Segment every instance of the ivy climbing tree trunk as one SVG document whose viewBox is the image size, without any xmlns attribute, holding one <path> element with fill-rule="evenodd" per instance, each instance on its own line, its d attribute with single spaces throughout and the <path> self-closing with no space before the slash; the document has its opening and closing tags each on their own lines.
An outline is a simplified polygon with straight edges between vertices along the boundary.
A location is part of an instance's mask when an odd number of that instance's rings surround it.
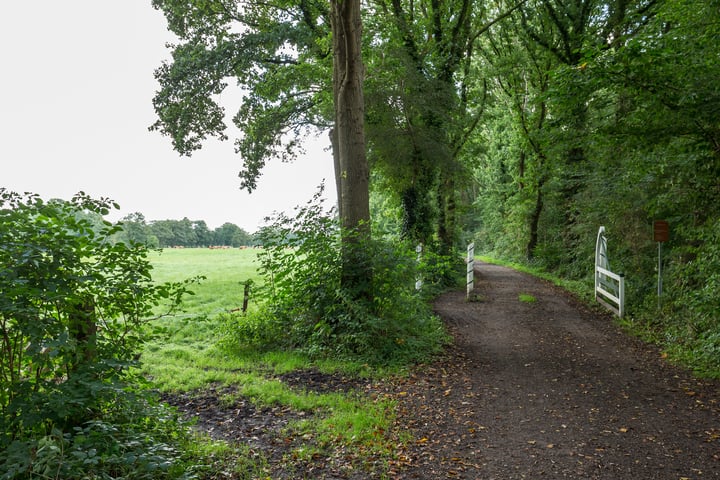
<svg viewBox="0 0 720 480">
<path fill-rule="evenodd" d="M 364 78 L 364 68 L 361 49 L 362 27 L 359 0 L 331 0 L 331 17 L 333 44 L 333 87 L 335 114 L 335 127 L 333 136 L 335 153 L 340 170 L 335 177 L 340 183 L 338 203 L 343 231 L 343 264 L 342 285 L 359 298 L 371 298 L 371 265 L 364 246 L 370 237 L 369 170 L 365 147 L 363 82 Z"/>
</svg>

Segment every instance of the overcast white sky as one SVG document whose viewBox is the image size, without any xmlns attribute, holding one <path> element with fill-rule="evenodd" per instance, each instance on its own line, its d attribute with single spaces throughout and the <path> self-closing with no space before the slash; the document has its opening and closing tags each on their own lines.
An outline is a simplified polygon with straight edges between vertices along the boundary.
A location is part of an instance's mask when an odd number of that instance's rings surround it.
<svg viewBox="0 0 720 480">
<path fill-rule="evenodd" d="M 81 190 L 96 197 L 107 196 L 120 203 L 122 210 L 109 219 L 114 220 L 133 212 L 142 212 L 148 220 L 177 219 L 205 220 L 211 229 L 229 221 L 253 233 L 273 211 L 291 211 L 293 206 L 306 202 L 325 178 L 328 197 L 334 192 L 331 154 L 326 150 L 326 135 L 315 141 L 306 158 L 290 165 L 270 160 L 255 192 L 250 195 L 239 189 L 242 160 L 234 151 L 232 140 L 224 142 L 211 141 L 189 159 L 173 152 L 170 139 L 147 129 L 156 120 L 151 101 L 157 86 L 152 72 L 169 54 L 164 44 L 172 39 L 161 13 L 151 8 L 149 0 L 38 0 L 31 1 L 3 1 L 0 6 L 0 186 L 14 191 L 39 193 L 43 198 L 69 198 Z M 228 105 L 231 115 L 238 105 Z M 231 92 L 224 100 L 233 102 Z"/>
</svg>

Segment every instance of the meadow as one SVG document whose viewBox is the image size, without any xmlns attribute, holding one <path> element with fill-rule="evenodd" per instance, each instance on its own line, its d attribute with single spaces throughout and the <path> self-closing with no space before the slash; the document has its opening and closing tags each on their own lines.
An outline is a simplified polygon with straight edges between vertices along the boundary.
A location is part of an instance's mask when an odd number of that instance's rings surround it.
<svg viewBox="0 0 720 480">
<path fill-rule="evenodd" d="M 175 282 L 200 275 L 206 277 L 201 283 L 193 287 L 195 295 L 186 299 L 185 304 L 186 313 L 190 315 L 210 315 L 237 308 L 242 305 L 244 282 L 250 280 L 259 281 L 257 255 L 260 250 L 252 248 L 242 249 L 233 248 L 227 249 L 185 248 L 183 249 L 167 249 L 151 252 L 149 258 L 153 266 L 153 279 L 158 282 Z"/>
<path fill-rule="evenodd" d="M 142 355 L 142 372 L 155 390 L 171 393 L 186 392 L 199 393 L 210 388 L 219 391 L 218 386 L 234 386 L 223 402 L 232 403 L 239 395 L 259 406 L 278 406 L 301 412 L 313 412 L 313 421 L 306 420 L 292 423 L 285 429 L 288 436 L 310 439 L 295 448 L 290 457 L 300 460 L 313 456 L 332 456 L 334 451 L 358 451 L 364 455 L 384 457 L 391 455 L 389 445 L 378 438 L 378 433 L 393 431 L 394 405 L 389 401 L 379 401 L 351 392 L 314 393 L 303 388 L 291 388 L 276 377 L 292 371 L 313 369 L 324 373 L 338 373 L 356 377 L 383 376 L 394 372 L 370 371 L 368 366 L 329 359 L 310 359 L 300 353 L 289 351 L 258 352 L 248 348 L 229 348 L 220 344 L 228 315 L 241 315 L 241 312 L 228 313 L 242 306 L 244 283 L 250 278 L 256 286 L 261 280 L 257 272 L 259 249 L 165 249 L 152 253 L 153 277 L 157 282 L 176 282 L 199 275 L 206 277 L 191 289 L 196 293 L 186 299 L 183 311 L 156 321 L 162 332 L 149 340 Z M 256 456 L 249 458 L 241 447 L 229 445 L 236 451 L 230 458 L 245 470 L 249 463 L 264 464 Z M 257 305 L 251 301 L 250 310 Z"/>
<path fill-rule="evenodd" d="M 183 249 L 167 249 L 157 252 L 152 252 L 149 258 L 153 266 L 153 279 L 157 282 L 178 282 L 198 276 L 204 277 L 190 288 L 195 293 L 184 298 L 182 310 L 156 321 L 161 333 L 148 342 L 142 357 L 144 374 L 153 381 L 155 388 L 162 391 L 184 391 L 198 389 L 214 382 L 230 383 L 234 381 L 232 372 L 245 367 L 246 359 L 227 355 L 217 345 L 222 335 L 223 316 L 242 306 L 245 282 L 249 280 L 258 281 L 257 266 L 257 249 L 225 249 L 187 248 Z"/>
<path fill-rule="evenodd" d="M 258 249 L 223 249 L 187 248 L 183 249 L 166 249 L 159 252 L 152 252 L 149 258 L 153 266 L 153 279 L 157 282 L 178 282 L 197 276 L 204 277 L 190 288 L 195 293 L 186 297 L 181 310 L 154 322 L 160 332 L 148 341 L 142 356 L 143 373 L 152 380 L 159 391 L 186 391 L 201 388 L 214 382 L 233 383 L 238 380 L 237 372 L 258 370 L 285 373 L 293 370 L 313 368 L 326 373 L 340 372 L 358 376 L 372 376 L 390 373 L 346 360 L 310 359 L 301 353 L 290 351 L 257 352 L 251 348 L 220 346 L 228 315 L 241 315 L 245 282 L 252 280 L 249 307 L 250 311 L 258 305 L 257 288 L 263 283 L 258 271 Z"/>
</svg>

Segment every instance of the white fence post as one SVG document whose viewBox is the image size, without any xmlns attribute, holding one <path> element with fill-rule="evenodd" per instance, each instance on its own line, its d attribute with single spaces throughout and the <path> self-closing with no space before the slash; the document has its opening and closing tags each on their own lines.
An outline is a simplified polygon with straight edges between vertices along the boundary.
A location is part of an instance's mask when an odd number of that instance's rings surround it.
<svg viewBox="0 0 720 480">
<path fill-rule="evenodd" d="M 467 291 L 466 296 L 469 300 L 470 294 L 474 287 L 474 243 L 470 243 L 467 248 Z"/>
<path fill-rule="evenodd" d="M 417 265 L 419 266 L 421 262 L 423 248 L 422 244 L 418 244 L 416 247 L 417 259 Z M 420 272 L 418 271 L 416 280 L 415 285 L 416 290 L 421 290 L 423 282 L 422 279 Z"/>
<path fill-rule="evenodd" d="M 619 311 L 618 313 L 620 318 L 623 318 L 624 314 L 625 306 L 625 281 L 624 274 L 620 274 L 619 285 Z"/>
</svg>

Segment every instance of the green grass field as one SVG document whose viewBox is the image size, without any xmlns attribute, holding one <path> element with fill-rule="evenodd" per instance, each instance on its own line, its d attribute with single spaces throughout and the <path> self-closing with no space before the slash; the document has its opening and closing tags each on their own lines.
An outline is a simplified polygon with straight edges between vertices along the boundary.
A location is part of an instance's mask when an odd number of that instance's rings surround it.
<svg viewBox="0 0 720 480">
<path fill-rule="evenodd" d="M 224 324 L 223 316 L 241 307 L 244 293 L 244 282 L 251 278 L 255 287 L 262 281 L 257 272 L 257 256 L 259 249 L 233 249 L 167 249 L 160 252 L 153 252 L 150 258 L 153 266 L 153 279 L 158 282 L 177 282 L 199 275 L 206 277 L 199 284 L 191 286 L 196 295 L 187 296 L 182 311 L 157 321 L 157 325 L 167 332 L 149 341 L 142 356 L 144 373 L 155 382 L 158 389 L 183 391 L 197 389 L 214 382 L 235 383 L 238 379 L 238 371 L 265 371 L 269 369 L 277 373 L 284 373 L 295 369 L 312 367 L 329 372 L 341 370 L 349 373 L 365 374 L 366 366 L 328 360 L 310 362 L 306 357 L 295 352 L 234 352 L 230 354 L 217 345 L 222 336 Z M 254 305 L 254 297 L 251 289 L 250 310 Z"/>
<path fill-rule="evenodd" d="M 153 279 L 158 282 L 177 282 L 197 276 L 206 277 L 190 288 L 196 293 L 185 298 L 182 311 L 159 320 L 156 324 L 164 329 L 165 333 L 147 343 L 143 356 L 143 371 L 154 383 L 159 390 L 185 391 L 203 388 L 211 383 L 236 383 L 239 379 L 236 372 L 252 370 L 252 365 L 260 359 L 254 357 L 229 355 L 216 345 L 222 336 L 223 315 L 242 306 L 245 282 L 250 279 L 257 283 L 259 279 L 257 272 L 257 249 L 218 249 L 194 248 L 190 249 L 166 249 L 160 252 L 154 252 L 149 256 L 153 267 Z M 278 355 L 277 363 L 283 364 L 282 355 Z"/>
<path fill-rule="evenodd" d="M 212 250 L 208 249 L 168 249 L 158 253 L 152 253 L 153 277 L 158 282 L 177 282 L 200 274 L 207 278 L 193 288 L 196 294 L 187 299 L 184 312 L 160 319 L 157 323 L 167 331 L 148 342 L 142 355 L 142 372 L 155 388 L 162 391 L 193 391 L 219 384 L 238 386 L 238 393 L 259 405 L 283 405 L 299 411 L 325 412 L 312 422 L 306 420 L 289 425 L 288 430 L 315 440 L 297 449 L 295 456 L 300 459 L 336 448 L 362 451 L 364 455 L 393 456 L 388 443 L 378 442 L 378 432 L 392 431 L 394 405 L 389 401 L 378 401 L 353 394 L 328 393 L 320 394 L 293 389 L 274 378 L 273 374 L 285 373 L 294 370 L 312 368 L 328 373 L 340 371 L 354 375 L 369 375 L 368 366 L 330 360 L 313 361 L 295 352 L 257 352 L 240 350 L 231 352 L 218 346 L 223 327 L 223 314 L 242 305 L 243 283 L 250 278 L 257 284 L 260 280 L 257 271 L 257 250 L 249 249 Z M 244 456 L 240 448 L 233 456 Z"/>
<path fill-rule="evenodd" d="M 190 249 L 166 249 L 160 252 L 152 252 L 150 257 L 153 267 L 153 279 L 158 282 L 179 281 L 199 275 L 207 277 L 200 284 L 193 287 L 196 295 L 186 299 L 185 306 L 187 314 L 215 314 L 242 306 L 244 287 L 242 283 L 250 279 L 257 282 L 259 278 L 257 272 L 257 254 L 259 250 L 250 248 L 246 249 L 223 249 L 194 248 Z"/>
</svg>

